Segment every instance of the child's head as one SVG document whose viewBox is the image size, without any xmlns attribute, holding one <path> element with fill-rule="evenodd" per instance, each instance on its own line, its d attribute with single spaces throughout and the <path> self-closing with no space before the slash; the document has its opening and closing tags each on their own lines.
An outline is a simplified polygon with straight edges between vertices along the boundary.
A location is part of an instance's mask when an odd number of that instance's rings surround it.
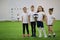
<svg viewBox="0 0 60 40">
<path fill-rule="evenodd" d="M 38 6 L 37 12 L 44 12 L 44 8 L 42 6 Z"/>
<path fill-rule="evenodd" d="M 53 9 L 55 8 L 49 8 L 49 14 L 52 14 L 53 13 Z"/>
<path fill-rule="evenodd" d="M 25 13 L 27 12 L 27 8 L 25 7 L 23 7 L 24 14 Z"/>
<path fill-rule="evenodd" d="M 31 11 L 34 11 L 34 5 L 31 6 Z"/>
</svg>

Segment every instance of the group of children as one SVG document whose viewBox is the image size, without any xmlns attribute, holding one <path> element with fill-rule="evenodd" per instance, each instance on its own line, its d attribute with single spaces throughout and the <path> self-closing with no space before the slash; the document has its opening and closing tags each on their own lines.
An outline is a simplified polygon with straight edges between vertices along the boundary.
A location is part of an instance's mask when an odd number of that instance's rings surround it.
<svg viewBox="0 0 60 40">
<path fill-rule="evenodd" d="M 28 27 L 29 23 L 31 25 L 31 29 L 32 33 L 31 37 L 36 37 L 36 26 L 37 24 L 39 35 L 39 37 L 42 37 L 42 31 L 44 34 L 45 39 L 47 36 L 46 32 L 44 28 L 44 24 L 43 21 L 45 21 L 48 27 L 48 37 L 52 37 L 51 36 L 52 33 L 54 38 L 55 36 L 55 34 L 52 27 L 53 25 L 53 21 L 54 23 L 55 18 L 52 14 L 53 12 L 53 8 L 49 8 L 49 15 L 46 15 L 44 11 L 44 8 L 42 6 L 38 6 L 37 11 L 36 13 L 34 10 L 34 5 L 31 6 L 31 11 L 29 12 L 27 12 L 27 7 L 23 7 L 22 19 L 23 31 L 23 37 L 27 36 L 25 35 L 25 28 L 27 32 L 27 34 L 28 38 L 30 36 Z"/>
</svg>

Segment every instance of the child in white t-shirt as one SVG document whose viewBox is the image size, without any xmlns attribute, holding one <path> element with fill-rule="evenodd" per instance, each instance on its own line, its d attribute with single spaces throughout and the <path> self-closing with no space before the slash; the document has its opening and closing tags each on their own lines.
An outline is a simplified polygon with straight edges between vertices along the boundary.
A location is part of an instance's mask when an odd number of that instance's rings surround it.
<svg viewBox="0 0 60 40">
<path fill-rule="evenodd" d="M 42 37 L 42 33 L 41 32 L 45 33 L 44 34 L 45 39 L 47 36 L 45 31 L 44 28 L 43 19 L 44 21 L 45 15 L 44 10 L 42 6 L 38 6 L 37 12 L 38 16 L 37 20 L 37 24 L 39 35 L 39 37 Z"/>
<path fill-rule="evenodd" d="M 23 9 L 22 19 L 23 29 L 23 37 L 25 37 L 25 28 L 27 32 L 27 34 L 28 38 L 29 37 L 29 33 L 28 24 L 28 17 L 27 8 L 25 6 Z"/>
<path fill-rule="evenodd" d="M 47 15 L 47 22 L 46 20 L 48 27 L 48 33 L 49 31 L 48 37 L 51 37 L 51 33 L 53 33 L 53 37 L 55 37 L 55 33 L 53 32 L 53 28 L 52 28 L 55 18 L 52 14 L 53 12 L 53 8 L 49 8 L 49 15 Z"/>
<path fill-rule="evenodd" d="M 36 23 L 34 17 L 35 12 L 34 9 L 34 5 L 32 5 L 31 8 L 31 10 L 28 15 L 29 15 L 29 21 L 31 25 L 32 34 L 31 37 L 36 37 Z"/>
</svg>

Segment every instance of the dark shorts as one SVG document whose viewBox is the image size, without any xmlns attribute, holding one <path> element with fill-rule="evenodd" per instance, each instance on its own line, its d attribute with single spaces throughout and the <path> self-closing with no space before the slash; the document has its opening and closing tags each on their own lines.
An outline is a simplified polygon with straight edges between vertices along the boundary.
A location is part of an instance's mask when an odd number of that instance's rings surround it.
<svg viewBox="0 0 60 40">
<path fill-rule="evenodd" d="M 39 27 L 43 28 L 44 26 L 42 21 L 37 21 L 37 27 Z"/>
</svg>

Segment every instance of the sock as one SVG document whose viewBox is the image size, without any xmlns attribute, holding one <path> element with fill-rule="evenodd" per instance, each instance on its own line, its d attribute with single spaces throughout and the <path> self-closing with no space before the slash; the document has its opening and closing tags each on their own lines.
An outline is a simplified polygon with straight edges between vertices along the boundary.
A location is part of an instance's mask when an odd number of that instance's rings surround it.
<svg viewBox="0 0 60 40">
<path fill-rule="evenodd" d="M 52 34 L 55 35 L 55 33 Z"/>
<path fill-rule="evenodd" d="M 41 28 L 38 28 L 39 36 L 40 37 L 42 37 L 41 30 Z"/>
<path fill-rule="evenodd" d="M 51 34 L 47 34 L 50 36 L 51 36 Z"/>
<path fill-rule="evenodd" d="M 44 29 L 45 28 L 42 28 L 43 34 L 44 32 L 44 37 L 47 37 L 46 32 Z"/>
</svg>

